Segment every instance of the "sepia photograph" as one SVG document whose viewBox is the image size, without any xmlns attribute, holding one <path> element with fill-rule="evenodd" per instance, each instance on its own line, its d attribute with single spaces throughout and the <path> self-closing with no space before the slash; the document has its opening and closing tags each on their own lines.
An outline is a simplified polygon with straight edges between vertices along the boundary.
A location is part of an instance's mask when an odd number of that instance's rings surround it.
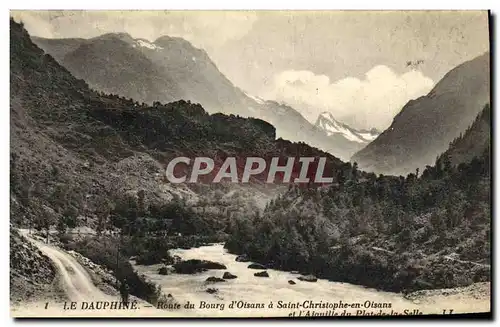
<svg viewBox="0 0 500 327">
<path fill-rule="evenodd" d="M 483 10 L 10 10 L 10 98 L 9 274 L 11 318 L 252 318 L 323 319 L 364 318 L 469 317 L 491 318 L 492 189 L 491 12 Z"/>
</svg>

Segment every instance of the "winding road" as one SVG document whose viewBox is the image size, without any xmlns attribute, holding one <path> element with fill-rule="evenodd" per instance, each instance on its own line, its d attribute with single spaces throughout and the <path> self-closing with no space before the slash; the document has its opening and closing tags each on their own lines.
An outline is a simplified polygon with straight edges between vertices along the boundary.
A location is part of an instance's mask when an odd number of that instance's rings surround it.
<svg viewBox="0 0 500 327">
<path fill-rule="evenodd" d="M 51 302 L 41 302 L 31 303 L 11 309 L 11 315 L 14 317 L 64 317 L 68 316 L 77 317 L 95 317 L 99 316 L 112 317 L 149 317 L 153 316 L 168 317 L 184 317 L 193 315 L 194 311 L 190 309 L 189 313 L 183 310 L 170 311 L 157 309 L 149 303 L 134 297 L 130 299 L 138 301 L 138 309 L 134 310 L 87 310 L 81 309 L 81 302 L 107 302 L 120 301 L 120 297 L 106 294 L 96 287 L 86 269 L 72 256 L 63 250 L 33 238 L 29 234 L 28 230 L 21 229 L 18 231 L 52 261 L 56 269 L 62 287 L 69 301 L 77 302 L 77 309 L 73 310 L 64 310 L 64 302 L 60 303 L 55 301 Z"/>
<path fill-rule="evenodd" d="M 30 237 L 26 232 L 21 230 L 21 233 L 44 253 L 50 259 L 51 259 L 57 270 L 61 280 L 62 285 L 66 294 L 70 301 L 74 301 L 78 302 L 85 301 L 116 301 L 120 299 L 104 293 L 94 285 L 91 278 L 83 266 L 78 263 L 76 259 L 67 253 L 61 250 Z"/>
</svg>

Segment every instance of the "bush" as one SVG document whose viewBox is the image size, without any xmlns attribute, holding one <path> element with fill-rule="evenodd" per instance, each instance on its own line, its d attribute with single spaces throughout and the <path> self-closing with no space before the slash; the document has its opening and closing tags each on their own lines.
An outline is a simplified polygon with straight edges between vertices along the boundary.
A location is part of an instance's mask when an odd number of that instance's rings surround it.
<svg viewBox="0 0 500 327">
<path fill-rule="evenodd" d="M 151 265 L 155 264 L 162 263 L 169 265 L 174 263 L 174 259 L 173 258 L 168 252 L 168 250 L 160 249 L 157 250 L 159 251 L 149 251 L 137 256 L 136 263 L 140 265 Z"/>
<path fill-rule="evenodd" d="M 64 233 L 64 234 L 59 235 L 59 239 L 60 241 L 63 245 L 67 245 L 71 243 L 73 240 L 73 235 L 72 235 L 68 233 Z"/>
</svg>

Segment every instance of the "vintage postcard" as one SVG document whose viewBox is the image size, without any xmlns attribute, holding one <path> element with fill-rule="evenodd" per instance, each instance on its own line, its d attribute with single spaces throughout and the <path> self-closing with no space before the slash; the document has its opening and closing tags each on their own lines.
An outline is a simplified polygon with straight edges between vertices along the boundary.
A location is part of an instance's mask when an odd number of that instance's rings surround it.
<svg viewBox="0 0 500 327">
<path fill-rule="evenodd" d="M 491 186 L 490 15 L 488 11 L 46 11 L 10 11 L 10 309 L 12 317 L 185 317 L 254 317 L 328 318 L 389 316 L 412 318 L 430 315 L 445 317 L 464 314 L 491 317 Z"/>
</svg>

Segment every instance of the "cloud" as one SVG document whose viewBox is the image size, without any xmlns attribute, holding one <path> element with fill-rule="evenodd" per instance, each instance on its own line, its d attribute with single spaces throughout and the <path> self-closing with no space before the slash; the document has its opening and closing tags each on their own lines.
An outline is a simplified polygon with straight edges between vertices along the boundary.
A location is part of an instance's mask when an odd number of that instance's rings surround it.
<svg viewBox="0 0 500 327">
<path fill-rule="evenodd" d="M 249 32 L 257 20 L 256 12 L 208 11 L 11 11 L 11 15 L 17 20 L 22 20 L 29 33 L 35 36 L 54 38 L 60 38 L 79 37 L 88 38 L 111 32 L 123 32 L 128 33 L 135 38 L 143 38 L 152 41 L 163 35 L 182 37 L 191 42 L 196 46 L 207 49 L 221 46 L 227 41 L 240 38 Z"/>
<path fill-rule="evenodd" d="M 321 112 L 329 111 L 338 119 L 356 128 L 371 128 L 386 129 L 391 123 L 393 118 L 409 100 L 417 98 L 428 93 L 434 85 L 433 80 L 425 76 L 419 71 L 411 70 L 399 75 L 386 66 L 378 65 L 367 71 L 363 79 L 348 77 L 331 83 L 329 76 L 318 75 L 306 70 L 302 71 L 288 70 L 275 75 L 271 88 L 259 95 L 265 98 L 286 102 L 302 113 L 305 118 L 314 123 Z"/>
</svg>

